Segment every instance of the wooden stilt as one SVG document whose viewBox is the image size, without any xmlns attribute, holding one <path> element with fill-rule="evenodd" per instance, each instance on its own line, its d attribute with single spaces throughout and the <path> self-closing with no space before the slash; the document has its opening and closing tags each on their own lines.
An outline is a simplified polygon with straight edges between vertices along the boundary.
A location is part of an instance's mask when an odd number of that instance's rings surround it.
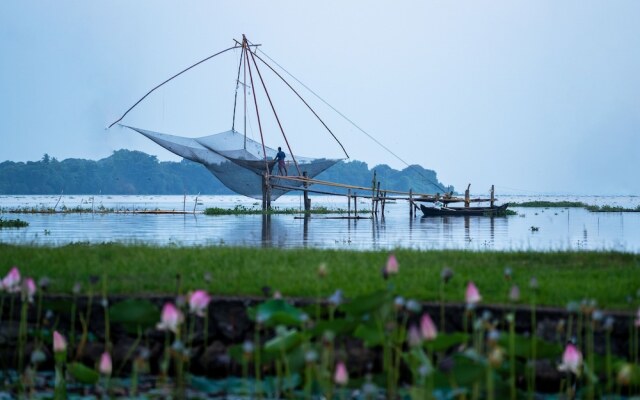
<svg viewBox="0 0 640 400">
<path fill-rule="evenodd" d="M 348 205 L 348 216 L 350 219 L 351 209 L 351 189 L 348 189 L 347 195 Z"/>
<path fill-rule="evenodd" d="M 466 190 L 465 191 L 465 197 L 464 204 L 465 208 L 469 208 L 470 206 L 470 184 L 468 184 L 468 186 Z"/>
<path fill-rule="evenodd" d="M 494 206 L 495 199 L 494 194 L 494 185 L 491 186 L 490 197 L 490 207 L 493 208 Z"/>
<path fill-rule="evenodd" d="M 266 202 L 267 194 L 267 185 L 266 180 L 267 182 L 268 176 L 266 172 L 265 172 L 262 178 L 262 210 L 263 212 L 267 210 L 267 200 Z"/>
<path fill-rule="evenodd" d="M 375 211 L 375 212 L 377 216 L 378 208 L 378 207 L 380 203 L 380 183 L 378 180 L 377 185 L 376 194 Z"/>
<path fill-rule="evenodd" d="M 382 197 L 381 212 L 381 217 L 384 218 L 384 212 L 386 201 L 386 195 L 387 195 L 386 191 L 382 193 Z"/>
<path fill-rule="evenodd" d="M 372 217 L 375 213 L 375 199 L 376 179 L 376 171 L 374 170 L 372 182 L 371 201 L 371 209 Z"/>
<path fill-rule="evenodd" d="M 306 182 L 307 176 L 307 172 L 305 171 L 303 172 L 303 176 L 305 179 L 305 181 L 303 185 L 305 189 L 304 191 L 304 207 L 305 213 L 309 213 L 310 212 L 311 204 L 311 200 L 309 199 L 308 190 L 305 190 L 307 189 L 309 185 L 307 181 Z"/>
<path fill-rule="evenodd" d="M 410 218 L 413 218 L 414 213 L 413 198 L 413 192 L 411 188 L 409 191 L 409 198 Z"/>
<path fill-rule="evenodd" d="M 269 176 L 268 174 L 265 174 L 265 183 L 266 191 L 265 189 L 266 199 L 266 211 L 269 211 L 271 208 L 271 186 Z"/>
<path fill-rule="evenodd" d="M 357 192 L 354 192 L 353 198 L 354 204 L 354 218 L 357 218 Z"/>
</svg>

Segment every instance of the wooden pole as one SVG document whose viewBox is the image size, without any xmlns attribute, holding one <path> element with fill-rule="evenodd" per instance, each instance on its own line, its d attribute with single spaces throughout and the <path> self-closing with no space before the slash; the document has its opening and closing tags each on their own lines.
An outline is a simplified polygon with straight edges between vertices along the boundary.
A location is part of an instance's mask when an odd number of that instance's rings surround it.
<svg viewBox="0 0 640 400">
<path fill-rule="evenodd" d="M 490 197 L 490 207 L 493 208 L 494 206 L 495 197 L 494 196 L 494 185 L 491 186 Z"/>
<path fill-rule="evenodd" d="M 351 210 L 351 189 L 348 189 L 347 195 L 348 205 L 348 218 L 350 218 Z"/>
<path fill-rule="evenodd" d="M 469 208 L 470 204 L 470 184 L 468 184 L 468 186 L 466 190 L 465 191 L 465 201 L 464 199 L 465 208 Z"/>
<path fill-rule="evenodd" d="M 262 210 L 263 212 L 266 211 L 266 185 L 267 173 L 265 172 L 262 177 Z"/>
<path fill-rule="evenodd" d="M 380 203 L 380 181 L 377 182 L 376 198 L 375 207 L 375 212 L 377 216 L 378 208 L 378 207 Z"/>
<path fill-rule="evenodd" d="M 409 198 L 410 218 L 413 218 L 413 211 L 414 213 L 413 206 L 413 192 L 411 188 L 409 191 Z"/>
<path fill-rule="evenodd" d="M 353 198 L 354 204 L 354 218 L 357 218 L 357 192 L 354 192 Z"/>
<path fill-rule="evenodd" d="M 374 215 L 376 211 L 375 208 L 375 199 L 376 179 L 376 171 L 374 170 L 372 182 L 371 201 L 371 210 L 372 216 Z"/>
<path fill-rule="evenodd" d="M 386 191 L 382 193 L 381 213 L 381 217 L 384 218 L 384 212 L 386 201 Z"/>
<path fill-rule="evenodd" d="M 309 213 L 310 211 L 311 201 L 309 198 L 308 190 L 306 190 L 309 186 L 307 181 L 305 181 L 303 185 L 305 189 L 303 193 L 304 195 L 304 207 L 305 213 Z M 306 180 L 308 178 L 307 173 L 307 171 L 303 171 L 303 176 Z"/>
</svg>

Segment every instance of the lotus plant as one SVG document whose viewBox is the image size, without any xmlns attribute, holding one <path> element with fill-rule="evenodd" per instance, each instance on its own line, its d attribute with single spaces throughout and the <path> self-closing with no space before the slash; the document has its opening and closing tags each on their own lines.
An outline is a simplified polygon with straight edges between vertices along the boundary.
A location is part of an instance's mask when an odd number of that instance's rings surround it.
<svg viewBox="0 0 640 400">
<path fill-rule="evenodd" d="M 21 288 L 20 287 L 21 276 L 18 268 L 15 266 L 11 268 L 11 269 L 7 275 L 3 278 L 2 283 L 2 287 L 6 292 L 11 293 L 15 293 L 20 292 Z"/>
<path fill-rule="evenodd" d="M 583 358 L 582 354 L 578 348 L 572 343 L 568 343 L 566 346 L 562 356 L 562 361 L 560 365 L 558 365 L 558 370 L 569 374 L 570 381 L 574 378 L 578 378 L 582 375 Z M 573 384 L 569 384 L 567 388 L 567 398 L 574 398 L 575 392 L 575 379 Z"/>
<path fill-rule="evenodd" d="M 162 310 L 161 315 L 161 321 L 155 326 L 159 330 L 170 331 L 176 334 L 180 333 L 179 332 L 179 328 L 183 321 L 184 321 L 184 317 L 181 311 L 172 303 L 165 303 Z"/>
<path fill-rule="evenodd" d="M 431 318 L 428 313 L 422 315 L 420 323 L 420 332 L 423 339 L 427 341 L 431 341 L 436 339 L 438 334 L 437 329 Z"/>
<path fill-rule="evenodd" d="M 53 331 L 53 347 L 55 362 L 55 399 L 66 399 L 66 386 L 64 369 L 65 367 L 67 355 L 67 342 L 64 336 L 57 331 Z"/>
</svg>

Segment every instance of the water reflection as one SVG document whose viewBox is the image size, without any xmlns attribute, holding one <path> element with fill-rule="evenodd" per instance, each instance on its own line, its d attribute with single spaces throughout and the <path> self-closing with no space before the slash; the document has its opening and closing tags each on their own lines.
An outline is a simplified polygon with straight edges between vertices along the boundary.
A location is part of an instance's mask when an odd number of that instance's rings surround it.
<svg viewBox="0 0 640 400">
<path fill-rule="evenodd" d="M 372 219 L 341 219 L 316 215 L 295 217 L 288 215 L 207 216 L 200 214 L 175 215 L 163 214 L 158 215 L 122 213 L 96 214 L 0 214 L 4 218 L 19 218 L 31 224 L 25 229 L 0 229 L 0 242 L 59 246 L 75 242 L 101 243 L 105 242 L 146 243 L 161 245 L 222 245 L 268 247 L 346 248 L 359 250 L 405 248 L 428 250 L 437 249 L 502 250 L 612 250 L 638 252 L 640 248 L 640 213 L 592 213 L 580 208 L 567 209 L 515 208 L 519 215 L 506 217 L 463 216 L 419 217 L 409 218 L 405 203 L 387 204 L 384 217 L 380 215 Z M 183 196 L 162 196 L 158 198 L 121 196 L 108 199 L 113 203 L 100 202 L 106 207 L 177 209 L 182 210 Z M 0 206 L 6 207 L 8 203 L 43 205 L 52 207 L 59 197 L 0 197 Z M 205 207 L 217 206 L 231 208 L 245 200 L 237 197 L 200 197 Z M 346 206 L 330 197 L 325 201 L 314 199 L 314 204 L 337 208 Z M 280 207 L 296 207 L 297 197 L 285 197 Z M 78 200 L 68 197 L 67 203 Z"/>
</svg>

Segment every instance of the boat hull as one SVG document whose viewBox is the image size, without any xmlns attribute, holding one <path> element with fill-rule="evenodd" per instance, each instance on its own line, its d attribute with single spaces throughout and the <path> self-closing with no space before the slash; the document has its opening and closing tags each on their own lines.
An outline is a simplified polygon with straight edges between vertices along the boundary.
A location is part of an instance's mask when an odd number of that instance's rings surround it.
<svg viewBox="0 0 640 400">
<path fill-rule="evenodd" d="M 437 208 L 420 205 L 424 217 L 441 216 L 495 216 L 505 212 L 508 206 L 508 202 L 496 207 L 471 207 L 467 208 L 463 207 L 447 207 Z"/>
</svg>

